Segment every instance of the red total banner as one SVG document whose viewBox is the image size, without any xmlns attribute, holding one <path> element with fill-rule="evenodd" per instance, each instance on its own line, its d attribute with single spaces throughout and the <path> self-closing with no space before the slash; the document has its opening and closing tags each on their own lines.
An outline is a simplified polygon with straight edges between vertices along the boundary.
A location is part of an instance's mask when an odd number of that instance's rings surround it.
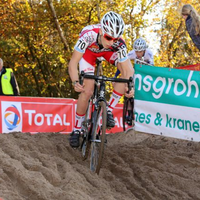
<svg viewBox="0 0 200 200">
<path fill-rule="evenodd" d="M 47 132 L 57 132 L 65 134 L 71 133 L 74 126 L 75 113 L 76 107 L 76 100 L 72 99 L 56 98 L 49 98 L 27 97 L 17 97 L 1 96 L 0 101 L 0 114 L 1 112 L 0 121 L 1 125 L 0 129 L 0 133 L 19 132 L 28 132 L 32 133 Z M 109 133 L 122 132 L 122 113 L 123 105 L 119 103 L 113 113 L 115 118 L 116 126 L 112 129 L 107 132 Z"/>
<path fill-rule="evenodd" d="M 200 71 L 200 63 L 198 64 L 190 65 L 178 67 L 175 68 L 177 69 L 183 69 L 187 70 Z"/>
</svg>

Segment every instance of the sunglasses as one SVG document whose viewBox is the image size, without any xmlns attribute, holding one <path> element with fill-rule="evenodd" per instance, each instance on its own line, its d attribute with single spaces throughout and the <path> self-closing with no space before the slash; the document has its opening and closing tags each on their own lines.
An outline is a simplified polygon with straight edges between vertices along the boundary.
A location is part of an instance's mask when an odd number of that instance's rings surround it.
<svg viewBox="0 0 200 200">
<path fill-rule="evenodd" d="M 106 34 L 105 33 L 103 37 L 107 40 L 109 41 L 113 40 L 114 43 L 118 41 L 120 39 L 118 38 L 114 38 Z"/>
</svg>

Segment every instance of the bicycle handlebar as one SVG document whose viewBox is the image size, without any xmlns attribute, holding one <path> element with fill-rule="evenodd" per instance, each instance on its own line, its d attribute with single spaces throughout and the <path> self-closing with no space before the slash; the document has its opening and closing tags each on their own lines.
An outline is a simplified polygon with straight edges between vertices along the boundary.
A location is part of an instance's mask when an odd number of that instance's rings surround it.
<svg viewBox="0 0 200 200">
<path fill-rule="evenodd" d="M 89 79 L 93 79 L 97 81 L 97 80 L 101 81 L 105 81 L 118 82 L 128 83 L 132 82 L 133 78 L 131 76 L 129 79 L 115 78 L 111 78 L 104 76 L 98 76 L 85 74 L 84 77 L 84 78 Z"/>
<path fill-rule="evenodd" d="M 81 71 L 81 74 L 79 76 L 79 81 L 80 85 L 83 85 L 84 73 L 85 75 L 84 71 Z"/>
<path fill-rule="evenodd" d="M 88 79 L 92 79 L 96 81 L 105 81 L 116 82 L 127 83 L 128 85 L 129 90 L 131 90 L 131 89 L 133 86 L 133 77 L 128 78 L 130 79 L 115 78 L 111 78 L 104 76 L 99 76 L 87 74 L 86 75 L 84 71 L 81 71 L 80 77 L 79 78 L 79 82 L 82 86 L 83 82 L 83 80 L 84 78 Z"/>
<path fill-rule="evenodd" d="M 104 76 L 98 76 L 94 75 L 86 74 L 82 71 L 80 77 L 82 77 L 88 79 L 92 79 L 98 81 L 96 80 L 104 81 L 119 82 L 127 83 L 131 83 L 133 81 L 133 77 L 131 77 L 128 79 L 116 78 L 112 78 Z"/>
<path fill-rule="evenodd" d="M 136 63 L 135 64 L 142 64 L 151 66 L 155 66 L 146 62 L 136 58 L 135 61 Z M 137 62 L 138 62 L 139 63 L 137 63 Z"/>
</svg>

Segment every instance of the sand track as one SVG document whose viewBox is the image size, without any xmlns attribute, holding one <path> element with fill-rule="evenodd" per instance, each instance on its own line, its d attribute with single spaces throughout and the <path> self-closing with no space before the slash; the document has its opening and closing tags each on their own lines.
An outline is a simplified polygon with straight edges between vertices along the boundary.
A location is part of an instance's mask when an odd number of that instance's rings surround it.
<svg viewBox="0 0 200 200">
<path fill-rule="evenodd" d="M 181 200 L 196 200 L 200 199 L 200 143 L 193 142 L 140 133 L 130 131 L 127 133 L 119 133 L 106 136 L 108 140 L 106 147 L 103 163 L 99 176 L 89 171 L 89 161 L 82 161 L 80 151 L 71 148 L 68 143 L 69 136 L 65 135 L 50 133 L 42 133 L 34 135 L 20 133 L 0 134 L 0 196 L 5 200 L 91 200 L 131 200 L 135 199 L 142 200 Z"/>
</svg>

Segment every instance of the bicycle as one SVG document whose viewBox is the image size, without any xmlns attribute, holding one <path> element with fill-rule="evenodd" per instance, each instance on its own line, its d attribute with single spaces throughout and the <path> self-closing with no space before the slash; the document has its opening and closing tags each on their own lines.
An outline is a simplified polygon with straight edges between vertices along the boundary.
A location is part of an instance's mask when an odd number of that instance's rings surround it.
<svg viewBox="0 0 200 200">
<path fill-rule="evenodd" d="M 127 130 L 127 126 L 129 127 L 133 127 L 134 125 L 134 98 L 128 98 L 124 97 L 123 112 L 122 120 L 123 126 L 123 131 L 126 131 Z M 142 64 L 152 66 L 154 65 L 148 63 L 144 61 L 139 59 L 135 59 L 135 63 L 138 64 Z"/>
<path fill-rule="evenodd" d="M 80 83 L 82 84 L 83 83 L 83 79 L 91 79 L 95 80 L 95 85 L 94 89 L 93 94 L 89 101 L 87 110 L 84 122 L 82 124 L 82 141 L 81 148 L 83 161 L 87 159 L 90 151 L 90 170 L 98 174 L 99 174 L 102 162 L 104 150 L 104 146 L 107 141 L 106 142 L 107 114 L 107 102 L 105 98 L 105 94 L 106 90 L 105 83 L 107 81 L 126 83 L 127 83 L 129 87 L 133 80 L 132 76 L 128 79 L 115 78 L 111 78 L 101 75 L 99 75 L 99 68 L 100 64 L 98 62 L 97 67 L 97 73 L 96 75 L 86 74 L 82 71 L 80 75 Z"/>
<path fill-rule="evenodd" d="M 123 131 L 126 131 L 127 126 L 132 127 L 134 126 L 134 98 L 132 97 L 133 98 L 128 98 L 124 96 L 123 112 L 122 120 L 123 126 Z"/>
</svg>

